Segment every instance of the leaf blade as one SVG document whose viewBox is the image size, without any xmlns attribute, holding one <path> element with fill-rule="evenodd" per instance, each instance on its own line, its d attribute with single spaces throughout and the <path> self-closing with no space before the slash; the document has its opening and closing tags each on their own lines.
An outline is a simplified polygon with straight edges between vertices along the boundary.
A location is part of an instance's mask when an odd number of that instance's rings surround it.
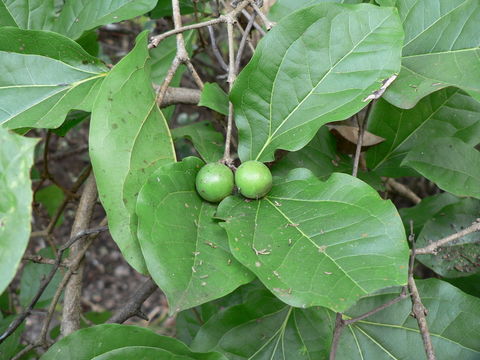
<svg viewBox="0 0 480 360">
<path fill-rule="evenodd" d="M 403 33 L 398 16 L 393 8 L 381 8 L 364 4 L 354 5 L 343 5 L 326 3 L 309 7 L 296 12 L 281 21 L 262 41 L 257 48 L 254 56 L 236 80 L 230 98 L 235 107 L 236 123 L 239 130 L 239 156 L 242 161 L 253 159 L 270 162 L 276 149 L 295 151 L 306 145 L 321 125 L 327 122 L 342 120 L 354 114 L 366 105 L 362 100 L 381 86 L 380 81 L 389 77 L 399 69 Z M 324 34 L 344 33 L 344 27 L 351 23 L 356 31 L 347 42 L 342 38 L 331 39 Z M 308 59 L 319 58 L 323 59 L 312 64 L 308 63 Z M 375 24 L 370 27 L 364 24 Z"/>
<path fill-rule="evenodd" d="M 101 201 L 108 215 L 110 231 L 127 261 L 139 272 L 147 272 L 136 234 L 137 219 L 135 213 L 136 198 L 141 187 L 150 174 L 161 165 L 175 161 L 175 151 L 166 121 L 155 102 L 155 95 L 150 83 L 146 31 L 137 37 L 137 44 L 130 54 L 123 58 L 109 73 L 103 83 L 93 107 L 90 129 L 89 151 Z"/>
<path fill-rule="evenodd" d="M 226 234 L 213 218 L 216 206 L 201 199 L 195 189 L 196 175 L 204 163 L 199 158 L 189 157 L 178 163 L 163 166 L 153 173 L 140 192 L 137 204 L 137 212 L 139 221 L 138 234 L 140 243 L 150 274 L 166 295 L 170 306 L 170 312 L 178 312 L 218 298 L 231 292 L 240 285 L 247 283 L 253 279 L 250 272 L 234 260 L 229 251 Z M 225 277 L 229 279 L 226 284 Z"/>
<path fill-rule="evenodd" d="M 0 271 L 2 275 L 0 279 L 0 294 L 4 291 L 14 276 L 28 243 L 31 229 L 31 205 L 33 193 L 31 189 L 30 170 L 33 163 L 33 153 L 37 140 L 23 137 L 12 133 L 5 129 L 0 128 L 0 235 Z"/>
</svg>

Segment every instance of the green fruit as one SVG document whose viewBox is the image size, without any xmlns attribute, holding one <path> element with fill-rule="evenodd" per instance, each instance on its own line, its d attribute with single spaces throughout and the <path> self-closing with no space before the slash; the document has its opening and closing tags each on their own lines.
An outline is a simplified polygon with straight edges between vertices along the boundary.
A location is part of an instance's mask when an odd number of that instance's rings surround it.
<svg viewBox="0 0 480 360">
<path fill-rule="evenodd" d="M 219 163 L 208 163 L 199 170 L 196 179 L 196 188 L 199 195 L 204 199 L 211 202 L 219 202 L 232 193 L 234 182 L 234 177 L 230 168 L 223 164 Z"/>
<path fill-rule="evenodd" d="M 235 182 L 241 194 L 247 198 L 256 199 L 261 198 L 269 192 L 272 186 L 272 176 L 269 168 L 260 162 L 251 160 L 252 161 L 247 161 L 241 164 L 238 168 L 235 175 Z"/>
</svg>

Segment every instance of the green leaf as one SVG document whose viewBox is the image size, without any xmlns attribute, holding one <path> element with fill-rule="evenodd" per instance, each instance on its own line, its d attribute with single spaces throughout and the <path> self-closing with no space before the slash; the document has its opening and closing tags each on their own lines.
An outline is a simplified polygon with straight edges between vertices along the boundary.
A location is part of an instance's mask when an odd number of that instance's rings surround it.
<svg viewBox="0 0 480 360">
<path fill-rule="evenodd" d="M 12 335 L 8 337 L 5 341 L 0 344 L 0 359 L 12 359 L 17 352 L 19 351 L 21 336 L 24 330 L 25 326 L 23 323 L 15 331 Z M 6 331 L 8 327 L 14 320 L 16 316 L 10 316 L 3 319 L 0 313 L 0 334 L 2 334 Z"/>
<path fill-rule="evenodd" d="M 202 354 L 194 353 L 185 345 L 176 339 L 159 335 L 147 329 L 141 327 L 115 324 L 105 324 L 79 330 L 62 339 L 53 345 L 41 358 L 41 360 L 89 360 L 113 350 L 122 348 L 142 346 L 153 347 L 166 350 L 177 355 L 183 355 L 187 359 L 210 360 L 226 360 L 222 355 L 213 353 Z"/>
<path fill-rule="evenodd" d="M 416 174 L 410 169 L 399 166 L 406 154 L 417 144 L 425 143 L 425 140 L 445 136 L 452 136 L 457 137 L 472 145 L 476 145 L 480 136 L 480 103 L 457 88 L 447 88 L 434 93 L 421 100 L 414 108 L 407 110 L 398 108 L 381 99 L 375 104 L 368 122 L 368 130 L 386 139 L 386 141 L 368 150 L 367 155 L 367 165 L 381 175 L 394 177 L 414 175 Z"/>
<path fill-rule="evenodd" d="M 27 246 L 31 229 L 31 209 L 32 195 L 30 173 L 30 169 L 33 163 L 33 154 L 37 140 L 20 136 L 12 133 L 5 129 L 0 128 L 0 275 L 0 294 L 4 291 L 15 275 L 19 264 Z"/>
<path fill-rule="evenodd" d="M 430 141 L 421 143 L 410 151 L 403 161 L 402 165 L 410 166 L 428 179 L 434 182 L 437 186 L 446 191 L 458 196 L 471 196 L 480 198 L 480 153 L 473 147 L 454 137 L 442 137 L 429 140 Z"/>
<path fill-rule="evenodd" d="M 204 106 L 224 115 L 228 115 L 228 111 L 229 103 L 228 96 L 223 90 L 217 83 L 205 83 L 198 106 Z"/>
<path fill-rule="evenodd" d="M 91 56 L 82 49 L 80 45 L 69 39 L 55 33 L 32 30 L 24 30 L 8 27 L 0 30 L 0 123 L 9 128 L 33 127 L 38 128 L 56 128 L 62 124 L 68 112 L 72 109 L 90 111 L 92 101 L 107 69 L 99 60 Z"/>
<path fill-rule="evenodd" d="M 395 6 L 396 2 L 396 0 L 376 0 L 377 3 L 381 6 Z"/>
<path fill-rule="evenodd" d="M 440 275 L 446 277 L 464 277 L 480 271 L 480 264 L 477 263 L 480 256 L 480 233 L 476 232 L 465 236 L 438 249 L 438 254 L 434 255 L 418 255 L 416 259 Z M 447 206 L 441 209 L 433 218 L 426 222 L 418 237 L 416 244 L 417 248 L 420 248 L 462 230 L 475 222 L 480 212 L 480 201 L 473 199 L 464 199 L 456 203 Z"/>
<path fill-rule="evenodd" d="M 64 192 L 57 186 L 53 184 L 36 191 L 35 196 L 35 202 L 41 203 L 45 208 L 49 216 L 53 217 L 59 207 L 62 203 L 65 197 Z M 56 222 L 55 226 L 60 226 L 63 222 L 63 213 Z"/>
<path fill-rule="evenodd" d="M 324 306 L 336 311 L 343 311 L 352 305 L 362 296 L 384 287 L 406 283 L 408 251 L 404 229 L 397 211 L 391 202 L 382 200 L 376 191 L 358 179 L 344 174 L 334 173 L 325 183 L 312 177 L 303 180 L 288 180 L 276 185 L 264 199 L 248 202 L 239 197 L 228 197 L 219 206 L 217 216 L 225 221 L 222 225 L 227 231 L 232 254 L 244 265 L 257 275 L 267 288 L 283 301 L 296 307 Z"/>
<path fill-rule="evenodd" d="M 154 92 L 151 85 L 150 74 L 148 64 L 147 33 L 145 32 L 138 36 L 135 48 L 110 71 L 103 83 L 93 108 L 90 126 L 90 154 L 101 201 L 108 215 L 109 229 L 125 258 L 137 271 L 145 273 L 146 268 L 136 234 L 137 230 L 137 219 L 135 213 L 136 198 L 140 189 L 150 174 L 160 166 L 175 161 L 175 154 L 171 137 L 165 119 L 156 104 Z"/>
<path fill-rule="evenodd" d="M 475 274 L 467 277 L 456 278 L 444 279 L 451 284 L 463 291 L 478 298 L 480 297 L 480 272 Z"/>
<path fill-rule="evenodd" d="M 304 168 L 309 170 L 317 177 L 323 180 L 330 176 L 334 172 L 339 172 L 351 174 L 353 166 L 353 159 L 345 154 L 341 154 L 337 152 L 337 142 L 327 127 L 322 126 L 313 139 L 303 148 L 294 152 L 288 152 L 285 156 L 274 162 L 271 168 L 273 176 L 283 177 L 287 176 L 290 171 L 297 168 Z M 357 177 L 379 191 L 384 191 L 382 180 L 379 175 L 374 172 L 369 172 L 359 171 Z"/>
<path fill-rule="evenodd" d="M 167 350 L 157 348 L 153 347 L 141 346 L 131 346 L 113 350 L 98 356 L 96 356 L 91 360 L 102 360 L 135 359 L 150 359 L 173 360 L 183 360 L 198 359 L 198 357 L 194 357 L 182 355 L 177 355 Z M 220 358 L 216 355 L 212 355 L 211 359 L 216 359 Z"/>
<path fill-rule="evenodd" d="M 67 115 L 63 124 L 60 127 L 50 130 L 54 133 L 59 136 L 64 137 L 72 129 L 80 123 L 90 118 L 90 112 L 81 111 L 77 110 L 71 110 Z"/>
<path fill-rule="evenodd" d="M 324 359 L 328 358 L 335 321 L 335 314 L 323 308 L 300 309 L 290 308 L 265 294 L 263 299 L 252 299 L 241 305 L 235 305 L 220 311 L 206 322 L 193 341 L 192 348 L 198 351 L 220 351 L 231 360 L 279 359 L 283 360 Z M 438 360 L 462 359 L 475 360 L 480 354 L 480 346 L 477 341 L 480 330 L 480 300 L 464 293 L 449 284 L 436 279 L 417 280 L 417 285 L 423 302 L 429 310 L 427 320 L 435 352 Z M 416 321 L 411 315 L 411 301 L 407 298 L 365 319 L 350 325 L 342 332 L 336 358 L 338 360 L 390 359 L 421 359 L 425 357 L 423 344 Z M 353 307 L 345 312 L 344 318 L 349 318 L 363 314 L 398 296 L 401 290 L 397 288 L 391 288 L 363 298 Z"/>
<path fill-rule="evenodd" d="M 272 161 L 276 149 L 295 151 L 306 145 L 323 123 L 346 119 L 367 105 L 362 99 L 381 87 L 381 81 L 399 70 L 403 31 L 396 11 L 392 8 L 382 8 L 368 4 L 348 5 L 325 3 L 306 8 L 295 12 L 278 23 L 259 44 L 252 59 L 240 74 L 231 93 L 231 100 L 235 106 L 236 122 L 239 133 L 239 156 L 242 161 L 253 159 L 261 161 Z"/>
<path fill-rule="evenodd" d="M 477 340 L 480 333 L 480 300 L 465 294 L 451 285 L 436 279 L 416 280 L 419 292 L 423 303 L 429 311 L 427 321 L 434 349 L 438 360 L 463 359 L 475 360 L 480 356 L 480 346 Z M 343 331 L 340 341 L 337 359 L 341 360 L 374 359 L 420 359 L 425 358 L 425 352 L 417 322 L 411 315 L 412 305 L 407 297 L 406 299 L 366 319 L 353 324 Z M 363 299 L 353 308 L 346 313 L 350 317 L 358 316 L 385 303 L 399 294 L 401 290 L 393 288 Z"/>
<path fill-rule="evenodd" d="M 20 303 L 24 308 L 29 304 L 37 292 L 42 280 L 48 276 L 53 266 L 48 264 L 38 264 L 33 262 L 29 262 L 24 266 L 20 282 L 20 295 L 19 297 Z M 55 293 L 63 275 L 60 271 L 57 271 L 53 278 L 43 293 L 36 305 L 36 308 L 40 308 L 48 306 Z M 44 248 L 38 253 L 45 258 L 54 258 L 53 251 L 49 248 Z"/>
<path fill-rule="evenodd" d="M 443 193 L 428 197 L 423 198 L 420 203 L 412 207 L 399 209 L 399 212 L 404 223 L 405 228 L 408 233 L 410 230 L 410 221 L 413 221 L 413 231 L 415 236 L 418 236 L 425 224 L 429 221 L 443 208 L 448 205 L 459 202 L 461 199 L 449 193 Z"/>
<path fill-rule="evenodd" d="M 54 21 L 54 10 L 55 12 L 54 0 L 2 0 L 0 3 L 0 26 L 15 26 L 24 29 L 46 30 L 50 30 Z"/>
<path fill-rule="evenodd" d="M 94 30 L 87 32 L 80 38 L 75 41 L 80 44 L 85 51 L 87 51 L 90 55 L 98 57 L 99 55 L 99 49 L 100 45 L 99 44 L 98 33 L 96 30 Z"/>
<path fill-rule="evenodd" d="M 227 235 L 213 218 L 216 209 L 215 205 L 202 200 L 195 190 L 195 181 L 197 173 L 204 163 L 199 158 L 189 157 L 178 163 L 163 166 L 153 173 L 141 190 L 138 197 L 137 210 L 139 223 L 138 228 L 138 236 L 148 269 L 152 277 L 166 295 L 172 313 L 186 309 L 226 295 L 239 286 L 253 280 L 251 273 L 237 262 L 229 252 Z"/>
<path fill-rule="evenodd" d="M 351 170 L 351 166 L 346 159 L 337 155 L 335 138 L 330 132 L 327 127 L 323 126 L 319 130 L 313 139 L 303 148 L 297 151 L 288 153 L 271 167 L 272 174 L 275 176 L 287 176 L 290 171 L 296 168 L 305 168 L 310 170 L 317 177 L 324 179 L 329 176 L 334 172 L 344 172 Z"/>
<path fill-rule="evenodd" d="M 157 4 L 150 14 L 152 18 L 160 18 L 168 16 L 172 16 L 172 4 L 170 0 L 159 0 Z M 192 14 L 195 10 L 192 0 L 180 0 L 179 2 L 180 6 L 180 10 L 182 15 Z M 197 4 L 198 7 L 201 4 Z"/>
<path fill-rule="evenodd" d="M 182 138 L 186 138 L 192 142 L 194 147 L 205 162 L 214 162 L 220 160 L 223 155 L 223 151 L 224 139 L 223 135 L 214 129 L 212 124 L 208 121 L 205 121 L 183 126 L 172 130 L 172 135 L 175 140 Z"/>
<path fill-rule="evenodd" d="M 77 39 L 81 37 L 84 32 L 106 24 L 123 21 L 144 14 L 153 8 L 156 4 L 157 0 L 110 0 L 106 1 L 86 0 L 68 0 L 65 3 L 59 16 L 56 20 L 53 30 L 73 39 Z"/>
<path fill-rule="evenodd" d="M 269 19 L 277 22 L 293 12 L 306 7 L 321 3 L 329 2 L 330 3 L 339 3 L 352 4 L 361 3 L 363 0 L 277 0 L 271 8 L 269 12 Z"/>
<path fill-rule="evenodd" d="M 397 0 L 396 4 L 405 30 L 405 42 L 402 54 L 402 68 L 398 79 L 389 87 L 384 96 L 387 101 L 401 108 L 411 108 L 423 97 L 440 89 L 450 86 L 458 87 L 466 91 L 476 99 L 480 101 L 480 63 L 478 59 L 480 51 L 480 46 L 477 35 L 480 31 L 480 3 L 476 0 Z"/>
<path fill-rule="evenodd" d="M 205 323 L 195 337 L 191 345 L 195 351 L 218 351 L 224 354 L 229 360 L 256 359 L 293 359 L 297 360 L 326 359 L 329 351 L 332 331 L 335 315 L 327 309 L 321 308 L 314 308 L 305 310 L 293 308 L 276 299 L 268 291 L 264 291 L 243 304 L 235 305 L 220 311 Z M 331 323 L 325 320 L 331 317 Z"/>
</svg>

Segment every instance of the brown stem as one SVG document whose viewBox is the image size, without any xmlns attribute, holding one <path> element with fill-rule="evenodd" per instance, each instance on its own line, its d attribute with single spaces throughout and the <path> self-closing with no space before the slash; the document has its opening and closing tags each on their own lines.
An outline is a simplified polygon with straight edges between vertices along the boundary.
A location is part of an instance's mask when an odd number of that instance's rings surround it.
<svg viewBox="0 0 480 360">
<path fill-rule="evenodd" d="M 413 222 L 410 220 L 410 231 L 409 240 L 412 245 L 412 249 L 410 259 L 408 275 L 408 287 L 411 294 L 412 308 L 412 312 L 417 321 L 417 322 L 422 338 L 426 355 L 428 360 L 434 360 L 436 359 L 430 335 L 426 318 L 428 311 L 422 303 L 413 275 L 413 268 L 416 254 L 415 241 L 415 237 L 413 231 Z"/>
<path fill-rule="evenodd" d="M 178 104 L 197 105 L 200 100 L 201 95 L 201 91 L 196 89 L 182 88 L 168 87 L 167 91 L 166 91 L 161 104 L 158 105 L 162 108 L 172 105 Z M 157 86 L 158 90 L 160 88 Z"/>
<path fill-rule="evenodd" d="M 107 322 L 110 323 L 122 323 L 134 316 L 138 316 L 143 319 L 148 321 L 148 317 L 141 311 L 141 306 L 150 295 L 158 288 L 154 281 L 150 277 L 144 282 L 134 291 L 132 296 L 125 305 L 114 314 Z"/>
<path fill-rule="evenodd" d="M 81 298 L 83 271 L 83 264 L 80 260 L 76 273 L 72 275 L 65 289 L 63 313 L 61 325 L 61 332 L 64 337 L 80 328 Z M 86 182 L 77 210 L 71 233 L 73 235 L 78 233 L 87 229 L 90 223 L 97 197 L 97 190 L 94 176 L 91 173 Z M 87 240 L 81 240 L 72 245 L 69 258 L 74 260 L 89 245 Z"/>
</svg>

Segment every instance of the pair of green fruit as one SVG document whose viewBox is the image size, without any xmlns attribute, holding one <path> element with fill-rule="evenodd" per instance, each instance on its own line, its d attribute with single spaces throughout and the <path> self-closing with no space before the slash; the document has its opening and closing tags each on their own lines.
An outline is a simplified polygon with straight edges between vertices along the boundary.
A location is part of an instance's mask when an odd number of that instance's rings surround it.
<svg viewBox="0 0 480 360">
<path fill-rule="evenodd" d="M 202 198 L 211 202 L 219 202 L 232 193 L 234 185 L 234 181 L 241 194 L 246 197 L 252 199 L 257 199 L 262 197 L 268 193 L 272 186 L 272 176 L 270 171 L 267 166 L 260 162 L 251 160 L 243 163 L 238 167 L 234 176 L 230 168 L 223 164 L 219 163 L 210 163 L 202 167 L 198 173 L 196 179 L 196 187 L 197 191 Z"/>
</svg>

